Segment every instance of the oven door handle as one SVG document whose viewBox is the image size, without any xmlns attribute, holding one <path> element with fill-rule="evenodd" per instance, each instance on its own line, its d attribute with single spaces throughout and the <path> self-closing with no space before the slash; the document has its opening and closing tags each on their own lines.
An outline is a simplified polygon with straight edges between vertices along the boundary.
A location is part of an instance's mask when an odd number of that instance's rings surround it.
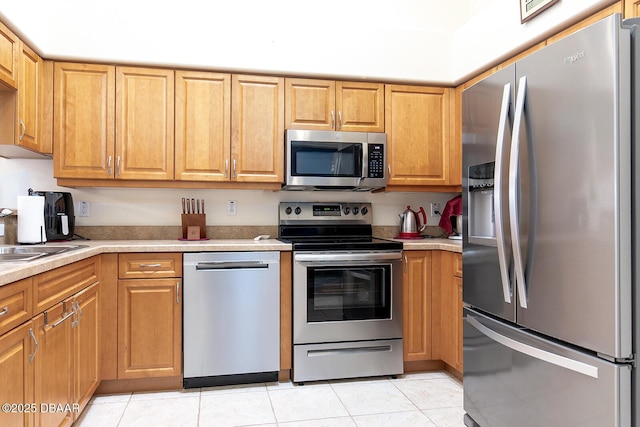
<svg viewBox="0 0 640 427">
<path fill-rule="evenodd" d="M 295 261 L 308 262 L 317 262 L 319 261 L 324 262 L 351 261 L 365 261 L 369 262 L 386 261 L 401 260 L 402 256 L 401 252 L 381 253 L 373 253 L 369 252 L 367 253 L 297 253 L 293 256 Z"/>
</svg>

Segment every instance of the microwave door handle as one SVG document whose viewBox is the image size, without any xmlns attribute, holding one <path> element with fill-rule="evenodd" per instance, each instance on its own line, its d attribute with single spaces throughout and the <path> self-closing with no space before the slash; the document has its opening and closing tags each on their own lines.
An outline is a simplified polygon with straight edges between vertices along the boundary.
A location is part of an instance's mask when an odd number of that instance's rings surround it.
<svg viewBox="0 0 640 427">
<path fill-rule="evenodd" d="M 368 160 L 369 156 L 368 151 L 368 144 L 362 144 L 362 162 L 361 175 L 361 179 L 367 178 L 368 174 Z"/>
</svg>

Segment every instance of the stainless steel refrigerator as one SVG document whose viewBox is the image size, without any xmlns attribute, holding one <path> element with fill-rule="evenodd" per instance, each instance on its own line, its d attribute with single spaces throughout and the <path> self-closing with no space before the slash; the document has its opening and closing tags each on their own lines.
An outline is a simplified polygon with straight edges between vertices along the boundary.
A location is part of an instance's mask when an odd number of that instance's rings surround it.
<svg viewBox="0 0 640 427">
<path fill-rule="evenodd" d="M 639 219 L 636 207 L 640 175 L 635 168 L 639 158 L 638 115 L 638 90 L 632 78 L 640 73 L 634 31 L 640 20 L 623 20 L 615 14 L 544 48 L 489 76 L 463 92 L 463 202 L 464 404 L 466 425 L 487 427 L 540 426 L 640 426 L 635 358 L 639 332 L 637 279 Z"/>
</svg>

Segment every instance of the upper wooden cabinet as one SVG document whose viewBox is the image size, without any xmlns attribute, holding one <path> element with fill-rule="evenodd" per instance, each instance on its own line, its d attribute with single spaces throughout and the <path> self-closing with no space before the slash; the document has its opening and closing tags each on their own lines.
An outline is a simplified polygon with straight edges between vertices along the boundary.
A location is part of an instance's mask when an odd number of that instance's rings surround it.
<svg viewBox="0 0 640 427">
<path fill-rule="evenodd" d="M 229 181 L 229 157 L 231 150 L 231 98 L 231 74 L 177 71 L 176 76 L 175 99 L 175 179 L 187 181 Z"/>
<path fill-rule="evenodd" d="M 114 177 L 115 123 L 115 66 L 55 62 L 54 70 L 54 178 L 65 178 L 109 179 Z"/>
<path fill-rule="evenodd" d="M 18 37 L 2 23 L 0 23 L 0 81 L 17 90 L 18 68 L 19 44 L 20 43 Z"/>
<path fill-rule="evenodd" d="M 53 65 L 51 61 L 44 61 L 32 50 L 21 41 L 20 46 L 19 65 L 17 121 L 16 126 L 17 132 L 15 144 L 43 154 L 51 154 L 53 147 L 52 139 L 53 75 Z"/>
<path fill-rule="evenodd" d="M 278 183 L 284 183 L 284 78 L 264 76 L 233 75 L 232 82 L 231 150 L 230 157 L 230 180 L 238 182 L 255 182 Z"/>
<path fill-rule="evenodd" d="M 302 79 L 286 79 L 286 119 L 285 128 L 290 129 L 323 130 L 377 132 L 384 132 L 384 84 L 378 83 L 332 81 L 328 80 Z"/>
<path fill-rule="evenodd" d="M 624 18 L 640 17 L 640 0 L 624 0 Z"/>
<path fill-rule="evenodd" d="M 461 185 L 461 177 L 451 172 L 460 168 L 451 168 L 452 159 L 459 157 L 451 154 L 458 151 L 459 142 L 452 137 L 450 116 L 455 112 L 452 102 L 454 90 L 448 88 L 393 85 L 387 85 L 385 91 L 385 127 L 387 134 L 387 157 L 389 177 L 388 182 L 389 187 L 398 186 L 448 186 Z"/>
<path fill-rule="evenodd" d="M 116 179 L 144 180 L 171 180 L 174 176 L 174 71 L 157 69 L 132 67 L 116 67 L 116 126 L 115 175 Z"/>
</svg>

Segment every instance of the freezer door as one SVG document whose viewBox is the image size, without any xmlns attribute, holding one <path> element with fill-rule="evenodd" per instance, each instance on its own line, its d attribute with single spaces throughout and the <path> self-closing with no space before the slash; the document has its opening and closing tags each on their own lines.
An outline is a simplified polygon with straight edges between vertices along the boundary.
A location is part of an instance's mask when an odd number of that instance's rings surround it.
<svg viewBox="0 0 640 427">
<path fill-rule="evenodd" d="M 630 36 L 628 30 L 620 29 L 620 15 L 614 15 L 549 46 L 517 62 L 516 70 L 518 84 L 510 165 L 510 207 L 514 263 L 516 268 L 518 295 L 517 323 L 558 339 L 616 358 L 631 357 L 631 112 Z"/>
<path fill-rule="evenodd" d="M 579 426 L 583 427 L 622 426 L 636 425 L 631 422 L 631 368 L 627 365 L 617 365 L 543 339 L 470 310 L 464 310 L 464 362 L 465 366 L 464 383 L 464 408 L 469 417 L 482 427 L 554 427 Z"/>
<path fill-rule="evenodd" d="M 462 95 L 463 128 L 463 272 L 465 279 L 463 283 L 463 300 L 468 304 L 510 321 L 515 319 L 515 297 L 513 291 L 513 274 L 510 253 L 510 243 L 506 194 L 508 190 L 508 164 L 515 92 L 514 86 L 515 66 L 509 66 L 465 90 Z"/>
</svg>

